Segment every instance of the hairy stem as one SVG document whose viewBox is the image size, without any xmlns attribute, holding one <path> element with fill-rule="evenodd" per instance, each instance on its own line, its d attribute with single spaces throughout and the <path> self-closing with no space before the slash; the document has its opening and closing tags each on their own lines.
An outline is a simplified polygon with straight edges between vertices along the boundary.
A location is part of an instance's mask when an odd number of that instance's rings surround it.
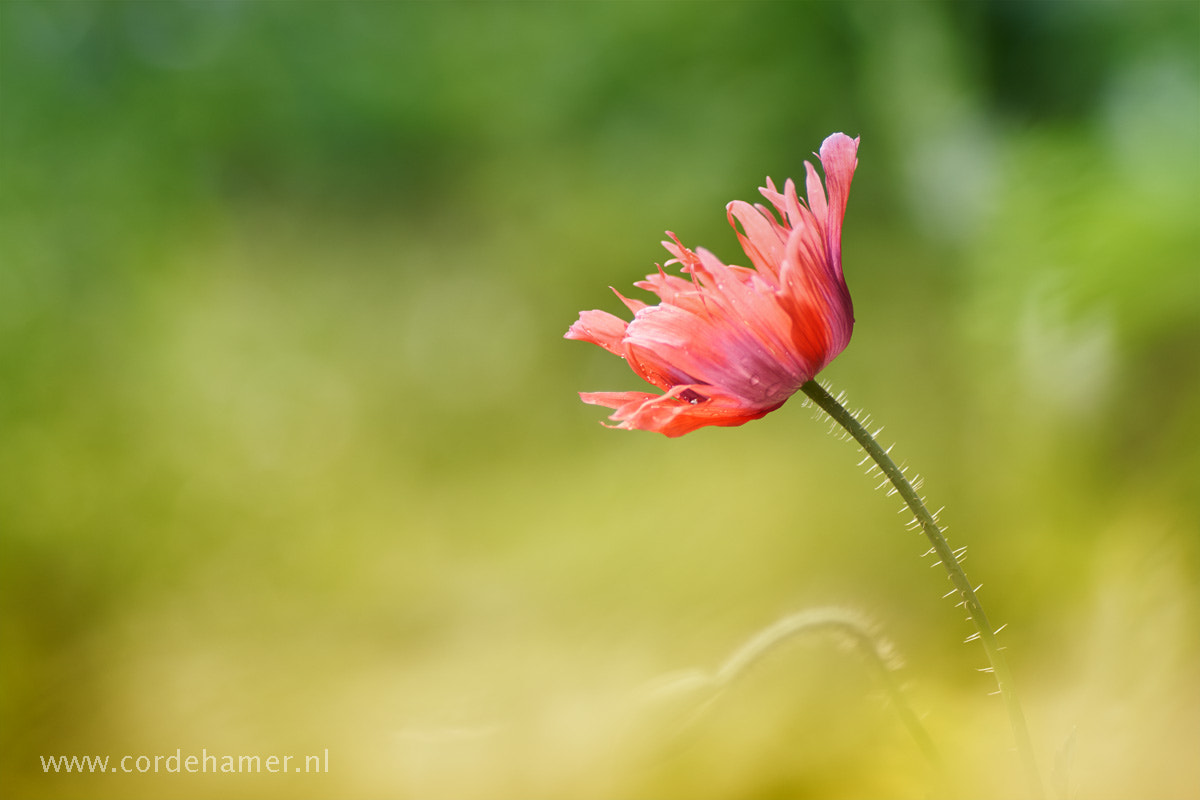
<svg viewBox="0 0 1200 800">
<path fill-rule="evenodd" d="M 893 485 L 915 517 L 959 595 L 968 617 L 978 631 L 976 636 L 983 646 L 995 677 L 999 691 L 1005 700 L 1019 755 L 1023 763 L 1031 797 L 1041 799 L 1044 795 L 1032 743 L 1010 670 L 994 629 L 960 563 L 958 555 L 949 545 L 943 532 L 910 481 L 862 423 L 814 379 L 800 387 L 805 394 L 853 437 Z"/>
</svg>

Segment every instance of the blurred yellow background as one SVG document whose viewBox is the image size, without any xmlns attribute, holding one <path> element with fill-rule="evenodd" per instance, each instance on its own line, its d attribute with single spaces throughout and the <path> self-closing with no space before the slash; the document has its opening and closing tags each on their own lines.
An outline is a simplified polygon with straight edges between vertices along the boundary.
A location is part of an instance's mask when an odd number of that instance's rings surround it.
<svg viewBox="0 0 1200 800">
<path fill-rule="evenodd" d="M 744 428 L 703 430 L 680 439 L 605 430 L 574 392 L 640 388 L 625 364 L 596 348 L 560 338 L 581 308 L 621 309 L 614 296 L 663 260 L 662 231 L 744 265 L 723 205 L 793 175 L 832 130 L 863 138 L 844 233 L 844 260 L 858 320 L 851 346 L 821 377 L 871 413 L 899 457 L 919 473 L 992 617 L 1002 623 L 1046 781 L 1060 798 L 1200 797 L 1200 368 L 1200 7 L 1193 2 L 1069 3 L 50 3 L 9 0 L 0 7 L 0 786 L 5 798 L 832 798 L 1013 797 L 1022 786 L 1005 718 L 966 622 L 897 505 L 856 467 L 859 456 L 798 400 Z M 864 615 L 905 661 L 896 676 L 948 765 L 938 776 L 899 722 L 868 663 L 826 635 L 799 636 L 776 649 L 707 707 L 699 690 L 647 691 L 665 675 L 716 668 L 757 630 L 794 611 L 831 604 Z M 318 774 L 45 773 L 42 757 L 73 755 L 323 754 L 330 768 Z"/>
</svg>

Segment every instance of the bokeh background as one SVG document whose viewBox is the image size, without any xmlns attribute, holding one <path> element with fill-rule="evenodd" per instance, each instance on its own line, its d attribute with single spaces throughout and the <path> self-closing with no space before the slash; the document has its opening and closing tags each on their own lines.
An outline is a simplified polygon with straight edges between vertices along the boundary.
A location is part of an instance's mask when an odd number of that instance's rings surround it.
<svg viewBox="0 0 1200 800">
<path fill-rule="evenodd" d="M 967 623 L 897 507 L 856 465 L 860 456 L 798 400 L 745 428 L 704 430 L 680 439 L 605 430 L 575 391 L 638 388 L 625 365 L 597 348 L 560 338 L 581 308 L 622 309 L 606 286 L 625 289 L 664 259 L 662 231 L 745 264 L 722 209 L 732 198 L 753 199 L 764 178 L 796 176 L 829 132 L 862 136 L 843 249 L 858 320 L 852 345 L 822 376 L 886 427 L 881 437 L 922 476 L 1007 643 L 1051 797 L 1200 797 L 1200 368 L 1200 7 L 1194 2 L 611 3 L 9 2 L 0 5 L 0 788 L 5 797 L 682 798 L 1014 797 L 1023 788 L 1006 721 Z M 825 605 L 854 611 L 904 660 L 895 675 L 946 762 L 939 773 L 907 734 L 867 660 L 834 637 L 812 633 L 784 642 L 715 700 L 686 670 L 712 671 L 756 631 L 787 614 Z M 280 775 L 45 775 L 40 756 L 196 754 L 329 754 L 329 773 Z"/>
</svg>

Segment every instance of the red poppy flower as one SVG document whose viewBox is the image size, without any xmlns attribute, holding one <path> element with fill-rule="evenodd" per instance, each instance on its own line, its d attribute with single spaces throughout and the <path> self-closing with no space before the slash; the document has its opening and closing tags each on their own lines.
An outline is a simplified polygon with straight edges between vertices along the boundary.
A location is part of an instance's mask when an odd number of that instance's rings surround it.
<svg viewBox="0 0 1200 800">
<path fill-rule="evenodd" d="M 668 231 L 671 241 L 663 243 L 689 279 L 665 273 L 662 268 L 635 285 L 659 296 L 656 306 L 616 294 L 635 315 L 630 323 L 601 310 L 583 311 L 564 337 L 592 342 L 626 359 L 634 372 L 663 392 L 580 392 L 582 401 L 610 408 L 617 428 L 657 431 L 674 438 L 706 426 L 736 426 L 761 417 L 778 408 L 806 382 L 813 378 L 849 344 L 853 325 L 852 302 L 844 280 L 841 259 L 841 232 L 859 141 L 837 132 L 824 141 L 818 154 L 825 173 L 828 196 L 814 167 L 806 161 L 807 204 L 799 199 L 790 178 L 781 194 L 769 178 L 761 192 L 780 216 L 762 205 L 736 201 L 727 206 L 728 219 L 754 269 L 726 265 L 705 249 L 688 250 Z"/>
</svg>

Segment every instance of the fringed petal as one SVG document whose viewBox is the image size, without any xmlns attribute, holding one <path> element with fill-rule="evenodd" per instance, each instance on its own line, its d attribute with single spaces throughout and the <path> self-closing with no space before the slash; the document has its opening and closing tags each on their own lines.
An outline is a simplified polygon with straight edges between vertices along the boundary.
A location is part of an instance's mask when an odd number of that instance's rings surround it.
<svg viewBox="0 0 1200 800">
<path fill-rule="evenodd" d="M 799 198 L 794 181 L 787 180 L 781 193 L 769 177 L 761 193 L 774 209 L 739 201 L 727 204 L 727 217 L 754 269 L 725 264 L 708 250 L 686 248 L 671 231 L 663 244 L 684 276 L 666 274 L 662 267 L 634 285 L 658 295 L 658 306 L 617 295 L 635 317 L 628 323 L 604 311 L 584 311 L 565 337 L 589 341 L 625 358 L 635 373 L 662 392 L 582 392 L 583 401 L 613 409 L 614 427 L 655 431 L 677 437 L 702 427 L 739 425 L 775 410 L 838 355 L 849 343 L 853 325 L 852 301 L 842 276 L 840 236 L 850 183 L 855 169 L 858 140 L 836 133 L 826 139 L 818 153 L 826 176 L 825 186 L 812 164 L 805 162 L 807 204 Z"/>
</svg>

